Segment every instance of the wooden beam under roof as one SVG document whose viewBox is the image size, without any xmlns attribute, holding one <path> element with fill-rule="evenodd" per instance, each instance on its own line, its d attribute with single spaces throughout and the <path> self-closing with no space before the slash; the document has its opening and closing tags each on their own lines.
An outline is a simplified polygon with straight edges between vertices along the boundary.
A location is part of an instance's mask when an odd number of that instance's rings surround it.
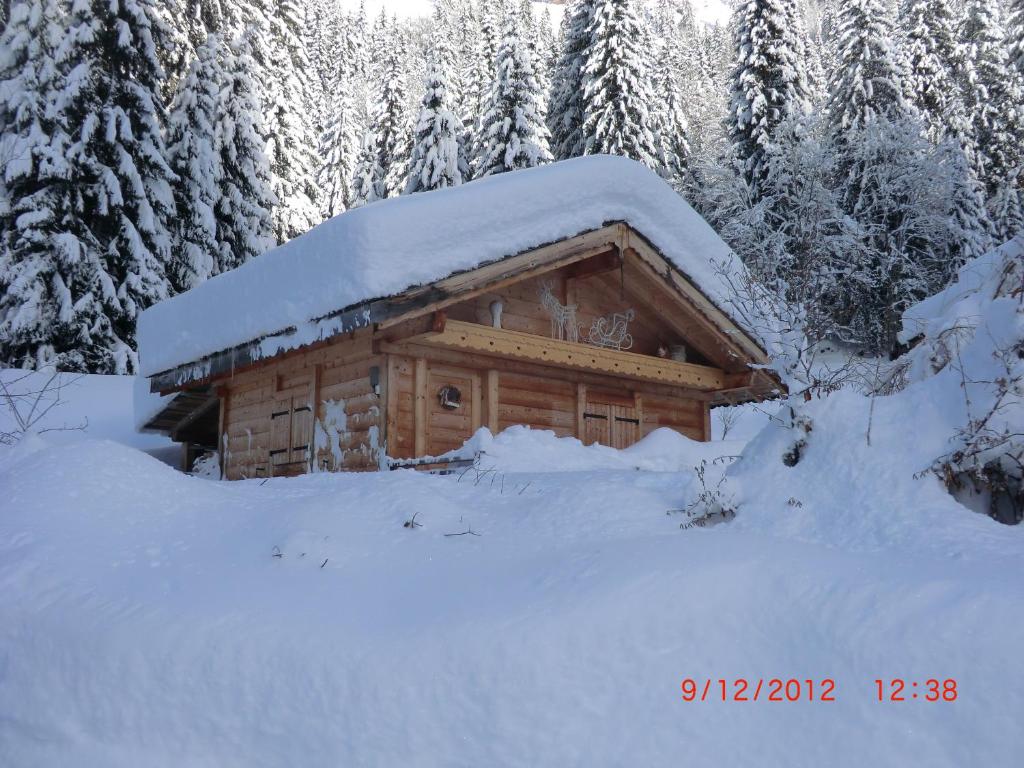
<svg viewBox="0 0 1024 768">
<path fill-rule="evenodd" d="M 725 387 L 725 373 L 720 369 L 578 343 L 559 340 L 471 323 L 448 320 L 442 331 L 427 333 L 408 341 L 443 348 L 467 350 L 480 354 L 519 359 L 582 370 L 586 370 L 685 387 L 701 391 L 715 391 Z"/>
</svg>

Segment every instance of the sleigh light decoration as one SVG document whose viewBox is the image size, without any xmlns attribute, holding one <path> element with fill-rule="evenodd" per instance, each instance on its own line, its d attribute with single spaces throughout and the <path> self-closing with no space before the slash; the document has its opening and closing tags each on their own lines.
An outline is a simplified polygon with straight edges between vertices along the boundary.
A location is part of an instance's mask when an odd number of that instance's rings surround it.
<svg viewBox="0 0 1024 768">
<path fill-rule="evenodd" d="M 628 325 L 635 317 L 635 311 L 631 308 L 622 313 L 617 313 L 595 319 L 590 328 L 587 338 L 588 343 L 596 346 L 620 350 L 629 350 L 633 344 L 633 338 L 628 331 Z"/>
</svg>

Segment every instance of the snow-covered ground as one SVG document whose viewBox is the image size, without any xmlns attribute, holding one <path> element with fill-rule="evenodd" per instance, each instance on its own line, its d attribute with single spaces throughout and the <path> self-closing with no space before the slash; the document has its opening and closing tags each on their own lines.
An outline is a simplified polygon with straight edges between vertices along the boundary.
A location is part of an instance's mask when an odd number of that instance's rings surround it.
<svg viewBox="0 0 1024 768">
<path fill-rule="evenodd" d="M 64 444 L 108 440 L 139 449 L 176 466 L 180 461 L 181 449 L 164 436 L 139 433 L 136 428 L 136 418 L 133 412 L 133 401 L 137 399 L 134 390 L 139 383 L 131 377 L 120 376 L 84 375 L 61 373 L 52 382 L 50 374 L 0 368 L 0 378 L 12 396 L 18 399 L 23 412 L 27 414 L 37 393 L 41 393 L 36 412 L 45 413 L 35 430 L 46 430 L 46 442 Z M 0 432 L 11 432 L 17 426 L 9 409 L 0 401 Z"/>
<path fill-rule="evenodd" d="M 681 509 L 718 480 L 748 438 L 765 414 L 745 413 L 726 442 L 701 445 L 663 431 L 627 451 L 588 447 L 524 428 L 477 438 L 485 452 L 482 469 L 442 478 L 409 471 L 220 483 L 185 476 L 119 440 L 131 420 L 127 380 L 90 377 L 68 395 L 67 418 L 88 413 L 95 436 L 55 433 L 0 452 L 0 764 L 14 766 L 567 766 L 754 765 L 769 766 L 1011 766 L 1020 764 L 1024 628 L 1024 530 L 997 524 L 954 503 L 934 477 L 911 476 L 941 423 L 913 435 L 905 426 L 942 415 L 897 397 L 876 403 L 872 445 L 866 444 L 866 400 L 851 393 L 811 405 L 815 426 L 802 462 L 789 469 L 777 457 L 794 432 L 769 424 L 730 468 L 727 491 L 743 498 L 740 514 L 728 524 L 683 530 Z M 835 680 L 835 702 L 684 702 L 681 680 L 730 679 L 762 679 Z M 956 679 L 956 702 L 912 700 L 910 681 Z M 877 702 L 875 679 L 907 679 L 907 702 Z M 692 469 L 707 461 L 703 485 Z"/>
</svg>

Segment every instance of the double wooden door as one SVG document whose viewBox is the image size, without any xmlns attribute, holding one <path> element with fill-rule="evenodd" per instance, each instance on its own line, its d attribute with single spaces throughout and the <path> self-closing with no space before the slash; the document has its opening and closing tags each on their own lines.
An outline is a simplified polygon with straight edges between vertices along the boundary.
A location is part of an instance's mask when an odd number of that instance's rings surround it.
<svg viewBox="0 0 1024 768">
<path fill-rule="evenodd" d="M 297 475 L 310 470 L 315 413 L 312 402 L 312 381 L 300 380 L 293 382 L 287 382 L 279 390 L 272 406 L 269 458 L 272 476 Z"/>
<path fill-rule="evenodd" d="M 583 408 L 583 421 L 584 433 L 581 438 L 584 444 L 598 443 L 620 449 L 628 447 L 640 439 L 640 423 L 639 412 L 635 403 L 629 404 L 616 398 L 617 402 L 603 402 L 599 399 L 588 398 Z"/>
</svg>

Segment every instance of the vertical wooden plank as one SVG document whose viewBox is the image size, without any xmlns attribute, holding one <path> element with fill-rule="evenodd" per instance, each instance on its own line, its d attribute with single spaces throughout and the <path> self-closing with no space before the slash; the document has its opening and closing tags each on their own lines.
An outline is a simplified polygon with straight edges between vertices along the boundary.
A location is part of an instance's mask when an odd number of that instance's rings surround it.
<svg viewBox="0 0 1024 768">
<path fill-rule="evenodd" d="M 219 409 L 218 432 L 218 450 L 219 454 L 221 477 L 226 479 L 228 471 L 226 438 L 229 397 L 229 391 L 227 387 L 220 387 L 217 391 L 220 402 Z"/>
<path fill-rule="evenodd" d="M 585 410 L 584 418 L 585 424 L 583 442 L 587 445 L 598 443 L 605 445 L 611 445 L 611 430 L 612 406 L 601 403 L 587 403 Z"/>
<path fill-rule="evenodd" d="M 701 404 L 703 409 L 703 430 L 704 434 L 703 441 L 707 442 L 711 440 L 711 409 L 709 401 L 705 401 Z"/>
<path fill-rule="evenodd" d="M 291 433 L 289 449 L 289 463 L 294 463 L 304 462 L 308 471 L 312 446 L 313 424 L 313 410 L 309 402 L 309 395 L 293 395 L 291 413 Z"/>
<path fill-rule="evenodd" d="M 271 436 L 269 448 L 270 475 L 277 475 L 274 471 L 275 467 L 290 462 L 292 435 L 292 398 L 288 396 L 278 396 L 271 403 L 270 421 L 271 425 Z"/>
<path fill-rule="evenodd" d="M 620 449 L 628 447 L 636 442 L 638 438 L 639 428 L 636 409 L 631 407 L 615 405 L 611 407 L 611 446 Z"/>
<path fill-rule="evenodd" d="M 471 418 L 471 427 L 473 434 L 482 426 L 482 384 L 480 375 L 477 371 L 472 374 L 472 395 Z"/>
<path fill-rule="evenodd" d="M 643 399 L 639 393 L 634 393 L 635 403 L 635 412 L 638 422 L 636 434 L 636 439 L 639 440 L 645 436 L 644 429 L 644 422 Z"/>
<path fill-rule="evenodd" d="M 490 431 L 496 435 L 499 430 L 499 371 L 491 369 L 487 371 L 486 401 L 487 417 L 487 426 Z"/>
<path fill-rule="evenodd" d="M 312 368 L 311 404 L 312 410 L 310 428 L 308 456 L 309 456 L 309 471 L 313 472 L 317 472 L 317 458 L 315 454 L 314 437 L 317 422 L 321 420 L 321 388 L 322 364 L 315 364 Z"/>
<path fill-rule="evenodd" d="M 414 453 L 416 457 L 426 455 L 427 437 L 427 422 L 428 416 L 427 403 L 427 361 L 423 358 L 417 358 L 415 362 L 414 375 L 414 412 L 415 418 L 414 441 Z"/>
<path fill-rule="evenodd" d="M 398 398 L 399 390 L 397 364 L 394 355 L 387 354 L 380 360 L 381 374 L 381 393 L 379 398 L 381 405 L 380 424 L 383 433 L 381 437 L 381 449 L 387 456 L 393 456 L 397 446 L 398 432 Z"/>
<path fill-rule="evenodd" d="M 586 435 L 586 428 L 584 414 L 586 407 L 587 389 L 585 384 L 577 383 L 576 400 L 576 438 L 582 441 Z"/>
</svg>

